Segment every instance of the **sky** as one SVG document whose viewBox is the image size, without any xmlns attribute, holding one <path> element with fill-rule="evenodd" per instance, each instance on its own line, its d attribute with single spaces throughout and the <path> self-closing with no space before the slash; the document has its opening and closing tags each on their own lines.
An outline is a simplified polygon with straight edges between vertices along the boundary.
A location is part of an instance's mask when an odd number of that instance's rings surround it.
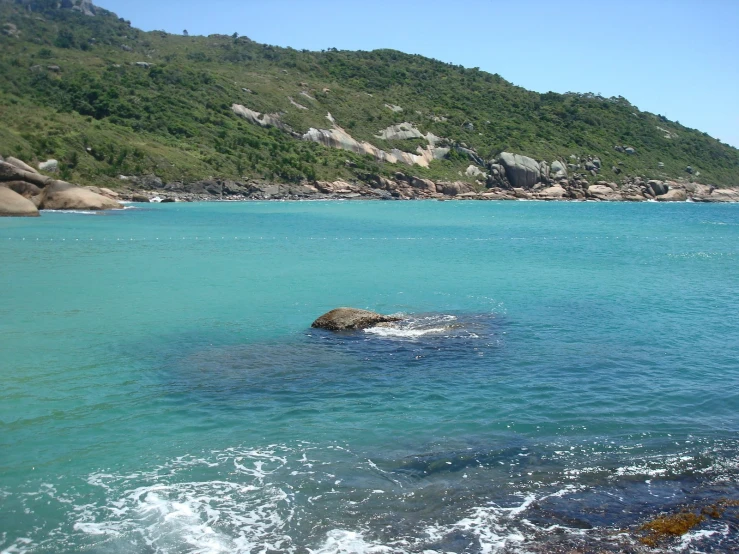
<svg viewBox="0 0 739 554">
<path fill-rule="evenodd" d="M 238 33 L 258 42 L 299 49 L 320 50 L 334 47 L 343 50 L 369 50 L 389 48 L 495 73 L 518 86 L 540 92 L 592 92 L 608 96 L 623 96 L 642 110 L 664 115 L 739 148 L 739 0 L 394 0 L 94 0 L 94 4 L 116 13 L 140 29 L 205 35 Z"/>
</svg>

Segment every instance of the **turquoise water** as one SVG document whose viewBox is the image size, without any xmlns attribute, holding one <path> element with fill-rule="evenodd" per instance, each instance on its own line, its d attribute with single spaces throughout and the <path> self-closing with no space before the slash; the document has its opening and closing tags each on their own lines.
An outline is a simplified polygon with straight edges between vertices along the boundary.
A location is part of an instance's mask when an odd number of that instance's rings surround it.
<svg viewBox="0 0 739 554">
<path fill-rule="evenodd" d="M 451 552 L 552 551 L 565 545 L 598 544 L 598 549 L 640 548 L 615 530 L 633 527 L 650 515 L 691 503 L 737 496 L 739 433 L 739 205 L 507 202 L 257 202 L 149 205 L 105 214 L 45 213 L 39 220 L 0 219 L 0 368 L 0 552 Z M 336 335 L 310 329 L 313 318 L 344 305 L 409 316 L 403 328 Z M 677 551 L 733 551 L 739 547 L 736 516 L 729 514 L 666 546 Z"/>
</svg>

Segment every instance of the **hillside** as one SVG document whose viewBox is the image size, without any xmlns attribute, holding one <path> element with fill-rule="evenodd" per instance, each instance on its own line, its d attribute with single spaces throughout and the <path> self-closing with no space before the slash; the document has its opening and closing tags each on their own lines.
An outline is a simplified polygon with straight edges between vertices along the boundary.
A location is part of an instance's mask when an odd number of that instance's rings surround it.
<svg viewBox="0 0 739 554">
<path fill-rule="evenodd" d="M 0 0 L 0 153 L 34 162 L 56 157 L 61 163 L 61 177 L 83 183 L 116 186 L 119 175 L 155 174 L 165 181 L 193 181 L 210 177 L 296 183 L 306 180 L 361 179 L 368 174 L 389 176 L 400 170 L 422 178 L 474 182 L 490 171 L 489 162 L 505 151 L 565 164 L 586 179 L 618 181 L 627 177 L 689 180 L 721 186 L 739 185 L 739 151 L 701 132 L 638 109 L 623 98 L 604 98 L 590 94 L 538 94 L 513 85 L 500 76 L 390 50 L 367 52 L 330 51 L 313 52 L 265 46 L 235 35 L 191 36 L 139 31 L 116 15 L 79 0 Z M 327 147 L 325 143 L 372 152 L 365 154 Z M 598 157 L 598 168 L 589 170 L 582 161 Z M 480 173 L 467 171 L 470 165 L 479 165 Z M 358 149 L 349 140 L 367 144 Z"/>
</svg>

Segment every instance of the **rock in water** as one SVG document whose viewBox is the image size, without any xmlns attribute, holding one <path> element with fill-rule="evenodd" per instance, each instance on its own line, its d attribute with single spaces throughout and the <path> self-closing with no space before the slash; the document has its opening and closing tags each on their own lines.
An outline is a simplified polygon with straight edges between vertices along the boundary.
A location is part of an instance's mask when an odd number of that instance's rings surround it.
<svg viewBox="0 0 739 554">
<path fill-rule="evenodd" d="M 124 207 L 116 201 L 81 187 L 76 186 L 62 181 L 56 181 L 44 188 L 40 197 L 39 206 L 42 209 L 61 210 L 98 210 L 119 209 Z"/>
<path fill-rule="evenodd" d="M 35 217 L 40 216 L 35 204 L 9 188 L 0 186 L 0 217 Z"/>
<path fill-rule="evenodd" d="M 312 327 L 334 331 L 355 330 L 368 328 L 376 325 L 380 323 L 384 323 L 401 321 L 403 319 L 395 316 L 388 316 L 365 310 L 344 307 L 335 309 L 321 316 L 313 322 Z"/>
</svg>

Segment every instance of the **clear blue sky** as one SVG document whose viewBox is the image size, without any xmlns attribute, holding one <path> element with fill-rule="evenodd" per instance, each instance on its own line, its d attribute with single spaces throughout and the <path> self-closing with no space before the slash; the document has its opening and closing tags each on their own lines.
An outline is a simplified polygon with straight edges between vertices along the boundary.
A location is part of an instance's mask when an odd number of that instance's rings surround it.
<svg viewBox="0 0 739 554">
<path fill-rule="evenodd" d="M 515 84 L 540 92 L 594 92 L 609 96 L 624 96 L 642 110 L 659 113 L 739 147 L 739 0 L 469 0 L 457 2 L 453 0 L 95 0 L 95 4 L 112 11 L 144 30 L 162 29 L 172 33 L 208 34 L 237 32 L 261 43 L 311 50 L 334 48 L 352 50 L 391 48 L 496 73 Z"/>
</svg>

